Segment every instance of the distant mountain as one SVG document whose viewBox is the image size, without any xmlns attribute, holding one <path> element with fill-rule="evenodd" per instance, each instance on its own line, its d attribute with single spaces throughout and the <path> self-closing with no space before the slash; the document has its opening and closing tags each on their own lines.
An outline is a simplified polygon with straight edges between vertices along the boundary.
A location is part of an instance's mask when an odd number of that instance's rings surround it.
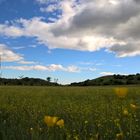
<svg viewBox="0 0 140 140">
<path fill-rule="evenodd" d="M 57 83 L 49 82 L 49 81 L 37 78 L 30 78 L 27 77 L 19 79 L 14 79 L 0 78 L 0 85 L 22 85 L 25 86 L 23 85 L 28 86 L 56 86 L 60 85 Z"/>
<path fill-rule="evenodd" d="M 111 75 L 105 76 L 90 80 L 89 79 L 85 81 L 76 83 L 75 81 L 75 83 L 71 83 L 70 86 L 96 86 L 111 85 L 131 85 L 136 84 L 134 85 L 139 84 L 140 84 L 140 74 L 135 74 L 137 75 Z"/>
</svg>

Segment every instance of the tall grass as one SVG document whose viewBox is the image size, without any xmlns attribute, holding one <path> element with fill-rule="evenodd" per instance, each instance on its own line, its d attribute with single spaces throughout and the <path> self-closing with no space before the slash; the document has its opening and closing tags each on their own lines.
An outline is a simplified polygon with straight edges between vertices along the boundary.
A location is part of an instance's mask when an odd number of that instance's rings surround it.
<svg viewBox="0 0 140 140">
<path fill-rule="evenodd" d="M 123 139 L 126 140 L 140 140 L 140 108 L 139 110 L 140 102 L 140 87 L 127 87 L 128 93 L 125 97 L 119 98 L 115 92 L 114 87 L 0 87 L 0 140 L 100 140 L 98 139 L 107 140 Z M 60 127 L 56 125 L 52 127 L 48 127 L 44 120 L 45 116 L 57 117 L 62 120 L 64 120 L 64 127 Z M 131 106 L 133 105 L 136 107 L 135 109 Z"/>
</svg>

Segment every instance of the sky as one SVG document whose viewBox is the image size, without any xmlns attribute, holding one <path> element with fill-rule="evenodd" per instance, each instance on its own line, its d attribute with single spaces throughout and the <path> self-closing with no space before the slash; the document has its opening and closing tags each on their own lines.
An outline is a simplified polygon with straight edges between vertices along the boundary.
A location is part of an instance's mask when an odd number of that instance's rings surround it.
<svg viewBox="0 0 140 140">
<path fill-rule="evenodd" d="M 1 72 L 2 70 L 2 77 L 11 78 L 19 78 L 20 76 L 46 79 L 48 77 L 52 77 L 52 81 L 57 78 L 59 83 L 66 84 L 73 82 L 77 82 L 106 75 L 119 74 L 135 74 L 140 72 L 140 0 L 0 0 L 0 54 L 2 65 Z"/>
</svg>

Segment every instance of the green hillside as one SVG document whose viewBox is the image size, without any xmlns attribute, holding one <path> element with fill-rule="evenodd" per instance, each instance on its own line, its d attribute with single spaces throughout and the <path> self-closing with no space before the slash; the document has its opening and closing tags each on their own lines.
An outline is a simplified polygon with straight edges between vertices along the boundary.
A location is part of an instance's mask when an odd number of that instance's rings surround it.
<svg viewBox="0 0 140 140">
<path fill-rule="evenodd" d="M 36 78 L 32 78 L 24 77 L 26 78 L 16 79 L 12 79 L 0 78 L 0 85 L 19 85 L 22 86 L 20 85 L 31 86 L 57 86 L 60 84 L 53 82 L 42 79 Z"/>
<path fill-rule="evenodd" d="M 137 75 L 113 75 L 105 76 L 90 80 L 82 81 L 84 82 L 74 83 L 69 84 L 72 86 L 95 86 L 110 85 L 127 85 L 140 84 L 140 74 L 135 74 Z"/>
</svg>

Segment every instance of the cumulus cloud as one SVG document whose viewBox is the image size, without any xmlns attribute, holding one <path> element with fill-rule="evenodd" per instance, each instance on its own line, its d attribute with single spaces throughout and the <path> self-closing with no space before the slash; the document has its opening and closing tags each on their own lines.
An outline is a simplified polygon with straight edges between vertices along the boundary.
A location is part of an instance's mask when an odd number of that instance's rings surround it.
<svg viewBox="0 0 140 140">
<path fill-rule="evenodd" d="M 134 44 L 136 43 L 132 43 L 132 44 L 121 45 L 117 45 L 117 44 L 111 47 L 110 47 L 109 51 L 116 52 L 117 56 L 120 57 L 133 56 L 140 55 L 140 43 Z"/>
<path fill-rule="evenodd" d="M 2 61 L 6 62 L 10 62 L 23 60 L 23 57 L 20 55 L 16 53 L 11 50 L 4 44 L 0 44 L 0 54 Z"/>
<path fill-rule="evenodd" d="M 0 34 L 5 35 L 11 37 L 18 37 L 24 35 L 23 31 L 18 27 L 13 26 L 9 26 L 5 24 L 6 25 L 1 25 L 0 23 Z"/>
<path fill-rule="evenodd" d="M 16 62 L 20 64 L 34 64 L 38 62 L 30 61 L 25 61 L 23 56 L 22 55 L 17 53 L 10 49 L 7 45 L 3 44 L 0 44 L 0 55 L 2 62 Z M 18 48 L 13 48 L 16 49 L 22 49 L 19 47 L 20 48 L 16 47 Z"/>
<path fill-rule="evenodd" d="M 35 37 L 39 43 L 46 45 L 49 49 L 60 48 L 77 50 L 84 51 L 97 51 L 104 48 L 108 51 L 113 52 L 119 57 L 133 56 L 140 55 L 140 49 L 139 45 L 140 43 L 139 39 L 140 35 L 140 3 L 136 0 L 92 0 L 94 1 L 88 0 L 82 0 L 78 2 L 75 0 L 63 0 L 61 1 L 57 1 L 60 7 L 58 7 L 62 10 L 62 14 L 59 19 L 53 21 L 53 23 L 48 23 L 41 18 L 21 19 L 17 20 L 15 25 L 0 24 L 0 34 L 11 37 L 19 37 L 23 36 L 30 37 Z M 52 10 L 57 9 L 57 5 L 51 5 L 50 8 L 48 6 L 45 8 L 51 9 L 48 11 L 54 11 Z M 47 0 L 37 0 L 39 3 L 44 4 L 48 2 Z M 45 9 L 41 9 L 45 11 Z M 19 24 L 19 26 L 16 25 Z"/>
<path fill-rule="evenodd" d="M 5 69 L 16 70 L 25 71 L 29 71 L 33 70 L 42 71 L 62 71 L 75 73 L 73 72 L 79 72 L 79 68 L 75 66 L 71 66 L 65 67 L 59 64 L 52 64 L 47 66 L 41 65 L 34 65 L 26 66 L 28 65 L 16 66 L 6 66 L 2 68 Z"/>
</svg>

